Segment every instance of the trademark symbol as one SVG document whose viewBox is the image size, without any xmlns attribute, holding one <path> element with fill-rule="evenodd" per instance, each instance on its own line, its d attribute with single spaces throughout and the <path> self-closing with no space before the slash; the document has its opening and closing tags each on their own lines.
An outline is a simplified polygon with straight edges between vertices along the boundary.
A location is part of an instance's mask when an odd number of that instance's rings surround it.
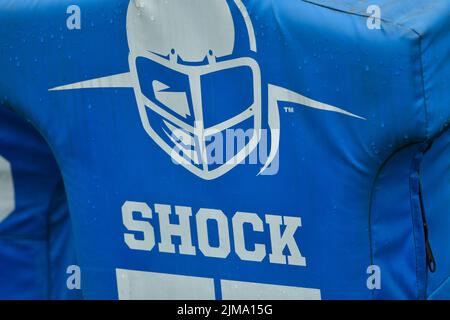
<svg viewBox="0 0 450 320">
<path fill-rule="evenodd" d="M 284 111 L 287 113 L 294 113 L 295 111 L 296 110 L 292 107 L 284 107 Z"/>
</svg>

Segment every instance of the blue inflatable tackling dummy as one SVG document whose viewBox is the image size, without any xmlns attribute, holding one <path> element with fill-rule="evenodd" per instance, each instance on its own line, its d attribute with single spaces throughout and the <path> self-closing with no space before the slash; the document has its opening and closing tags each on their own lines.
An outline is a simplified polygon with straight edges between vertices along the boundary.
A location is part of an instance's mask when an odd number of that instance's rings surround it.
<svg viewBox="0 0 450 320">
<path fill-rule="evenodd" d="M 70 276 L 66 270 L 71 266 L 76 265 L 76 261 L 66 197 L 61 176 L 50 150 L 47 144 L 31 125 L 6 108 L 4 105 L 0 105 L 0 264 L 0 299 L 81 299 L 81 290 L 70 290 L 66 283 Z"/>
<path fill-rule="evenodd" d="M 450 61 L 450 2 L 446 0 L 381 0 L 375 1 L 289 0 L 177 0 L 21 1 L 3 0 L 0 5 L 0 97 L 37 127 L 50 145 L 61 168 L 68 197 L 81 269 L 83 294 L 90 299 L 450 299 L 450 188 L 449 179 Z"/>
</svg>

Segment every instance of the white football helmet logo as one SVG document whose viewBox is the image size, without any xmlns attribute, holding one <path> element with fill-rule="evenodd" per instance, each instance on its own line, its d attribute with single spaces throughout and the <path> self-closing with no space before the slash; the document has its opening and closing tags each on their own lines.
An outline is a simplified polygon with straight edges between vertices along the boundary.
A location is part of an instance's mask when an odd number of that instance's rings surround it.
<svg viewBox="0 0 450 320">
<path fill-rule="evenodd" d="M 255 32 L 249 15 L 241 0 L 141 0 L 130 2 L 127 15 L 127 33 L 129 49 L 129 72 L 57 87 L 49 90 L 68 90 L 73 89 L 130 87 L 134 89 L 142 125 L 150 137 L 175 161 L 200 178 L 211 180 L 222 176 L 244 160 L 256 149 L 261 138 L 262 118 L 262 90 L 268 90 L 268 125 L 271 131 L 271 151 L 267 161 L 260 173 L 267 169 L 278 153 L 280 135 L 278 101 L 289 101 L 309 107 L 336 112 L 357 118 L 364 119 L 342 109 L 318 102 L 283 88 L 272 85 L 262 89 L 260 68 L 258 62 L 250 56 L 257 52 Z M 251 123 L 252 134 L 247 144 L 230 157 L 221 165 L 211 168 L 206 153 L 207 144 L 210 137 L 225 130 L 238 127 L 244 123 Z M 244 53 L 236 52 L 235 43 L 237 34 L 235 20 L 230 5 L 234 6 L 244 24 L 247 44 Z M 224 104 L 223 98 L 229 100 L 230 117 L 216 121 L 209 121 L 216 106 Z M 241 93 L 244 86 L 245 94 Z"/>
</svg>

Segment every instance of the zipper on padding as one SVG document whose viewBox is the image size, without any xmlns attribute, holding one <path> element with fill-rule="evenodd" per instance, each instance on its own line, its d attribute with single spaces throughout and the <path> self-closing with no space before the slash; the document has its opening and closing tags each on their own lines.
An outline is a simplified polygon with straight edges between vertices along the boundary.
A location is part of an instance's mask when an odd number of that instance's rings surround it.
<svg viewBox="0 0 450 320">
<path fill-rule="evenodd" d="M 436 262 L 429 239 L 429 230 L 426 213 L 424 205 L 423 196 L 423 190 L 421 176 L 419 170 L 419 194 L 420 206 L 422 217 L 423 226 L 424 232 L 425 244 L 427 265 L 428 269 L 431 273 L 435 272 L 437 267 Z M 425 153 L 430 149 L 432 143 L 428 143 L 422 151 L 422 158 Z"/>
<path fill-rule="evenodd" d="M 411 213 L 412 215 L 413 230 L 416 259 L 416 276 L 418 295 L 418 299 L 426 299 L 426 290 L 428 279 L 428 271 L 433 272 L 436 270 L 437 264 L 435 260 L 429 239 L 429 234 L 427 218 L 425 214 L 421 180 L 421 169 L 425 153 L 431 148 L 431 142 L 426 142 L 419 146 L 412 160 L 410 172 Z"/>
</svg>

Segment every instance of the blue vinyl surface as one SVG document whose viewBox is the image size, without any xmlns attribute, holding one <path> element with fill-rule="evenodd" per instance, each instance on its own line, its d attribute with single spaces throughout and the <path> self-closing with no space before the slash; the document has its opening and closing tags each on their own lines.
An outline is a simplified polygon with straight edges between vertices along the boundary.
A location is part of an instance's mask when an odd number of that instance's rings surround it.
<svg viewBox="0 0 450 320">
<path fill-rule="evenodd" d="M 37 127 L 51 146 L 62 172 L 72 218 L 85 298 L 146 298 L 170 295 L 173 289 L 183 297 L 232 298 L 249 291 L 255 297 L 274 297 L 282 290 L 287 298 L 356 299 L 426 299 L 448 278 L 450 211 L 448 179 L 434 186 L 432 177 L 449 175 L 448 149 L 443 141 L 450 116 L 450 24 L 448 0 L 378 1 L 382 16 L 380 30 L 367 27 L 369 1 L 294 0 L 192 1 L 169 0 L 23 1 L 3 0 L 0 5 L 0 97 Z M 208 163 L 217 154 L 211 151 L 214 136 L 219 142 L 225 129 L 249 131 L 241 146 L 227 153 L 223 163 Z M 421 200 L 430 216 L 430 242 L 435 248 L 437 272 L 430 276 L 426 265 L 425 240 Z M 374 263 L 381 267 L 381 290 L 367 289 L 367 268 Z M 75 3 L 81 10 L 81 29 L 68 29 L 66 8 Z M 448 283 L 440 298 L 449 298 Z M 183 225 L 181 229 L 168 228 L 167 223 Z M 419 195 L 419 181 L 423 182 L 423 195 Z M 167 280 L 172 276 L 179 280 L 178 285 Z M 421 147 L 433 143 L 427 152 Z"/>
</svg>

